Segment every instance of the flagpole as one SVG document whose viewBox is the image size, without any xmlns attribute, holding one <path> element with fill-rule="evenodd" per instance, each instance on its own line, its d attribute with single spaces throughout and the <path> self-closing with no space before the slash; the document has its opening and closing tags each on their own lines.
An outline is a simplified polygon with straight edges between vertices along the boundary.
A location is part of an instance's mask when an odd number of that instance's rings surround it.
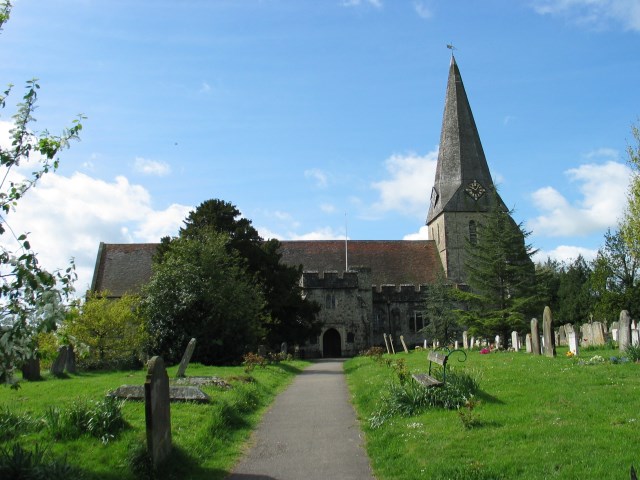
<svg viewBox="0 0 640 480">
<path fill-rule="evenodd" d="M 348 271 L 348 231 L 347 218 L 347 214 L 345 211 L 345 271 Z"/>
</svg>

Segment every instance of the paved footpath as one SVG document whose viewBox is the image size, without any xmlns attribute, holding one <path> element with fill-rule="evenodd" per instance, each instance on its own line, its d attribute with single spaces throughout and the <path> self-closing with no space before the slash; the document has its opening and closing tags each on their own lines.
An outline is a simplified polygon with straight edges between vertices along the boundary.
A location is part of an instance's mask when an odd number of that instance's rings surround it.
<svg viewBox="0 0 640 480">
<path fill-rule="evenodd" d="M 356 419 L 355 412 L 351 404 L 343 371 L 344 359 L 328 359 L 317 361 L 303 371 L 284 392 L 278 396 L 252 437 L 252 446 L 226 480 L 373 480 L 369 461 L 363 446 L 363 437 Z"/>
</svg>

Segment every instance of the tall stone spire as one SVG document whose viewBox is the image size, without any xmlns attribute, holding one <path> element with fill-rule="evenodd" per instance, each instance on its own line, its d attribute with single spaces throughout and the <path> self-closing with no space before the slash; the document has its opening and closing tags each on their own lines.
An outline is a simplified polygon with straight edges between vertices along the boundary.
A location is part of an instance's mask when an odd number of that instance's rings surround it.
<svg viewBox="0 0 640 480">
<path fill-rule="evenodd" d="M 480 139 L 457 63 L 452 54 L 449 72 L 436 173 L 427 220 L 427 226 L 443 212 L 487 212 L 493 199 L 489 192 L 494 187 Z"/>
</svg>

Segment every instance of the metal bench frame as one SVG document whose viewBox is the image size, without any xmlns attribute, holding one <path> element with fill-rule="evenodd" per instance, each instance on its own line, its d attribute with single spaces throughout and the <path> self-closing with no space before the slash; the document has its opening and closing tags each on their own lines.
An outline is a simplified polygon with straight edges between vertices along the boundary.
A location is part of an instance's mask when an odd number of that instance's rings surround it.
<svg viewBox="0 0 640 480">
<path fill-rule="evenodd" d="M 429 351 L 427 358 L 429 362 L 429 367 L 428 374 L 413 374 L 412 377 L 418 382 L 427 388 L 432 387 L 438 387 L 444 385 L 446 382 L 446 367 L 450 356 L 453 354 L 458 352 L 464 355 L 464 358 L 459 358 L 458 361 L 463 363 L 467 358 L 467 353 L 463 350 L 453 350 L 445 349 L 446 353 L 441 353 L 433 350 Z M 434 363 L 442 366 L 442 381 L 439 380 L 432 375 L 432 367 Z"/>
</svg>

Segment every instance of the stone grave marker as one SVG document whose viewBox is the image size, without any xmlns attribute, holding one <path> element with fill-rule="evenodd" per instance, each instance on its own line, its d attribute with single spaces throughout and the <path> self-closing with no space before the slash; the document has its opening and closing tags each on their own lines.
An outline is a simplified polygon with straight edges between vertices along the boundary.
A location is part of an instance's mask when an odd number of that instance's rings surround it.
<svg viewBox="0 0 640 480">
<path fill-rule="evenodd" d="M 473 349 L 475 345 L 475 337 L 472 336 L 471 339 L 470 348 Z"/>
<path fill-rule="evenodd" d="M 593 340 L 592 345 L 602 346 L 606 344 L 605 337 L 606 337 L 603 323 L 599 322 L 594 322 L 591 324 L 592 338 Z"/>
<path fill-rule="evenodd" d="M 618 335 L 619 339 L 618 343 L 620 352 L 624 352 L 631 343 L 631 321 L 629 313 L 626 309 L 620 312 L 619 323 L 619 330 Z"/>
<path fill-rule="evenodd" d="M 577 332 L 573 331 L 571 331 L 568 335 L 568 339 L 569 349 L 573 354 L 577 356 L 579 353 L 579 340 Z"/>
<path fill-rule="evenodd" d="M 169 380 L 164 363 L 161 357 L 155 356 L 149 361 L 147 375 L 144 387 L 145 397 L 145 411 L 147 446 L 154 466 L 157 467 L 168 455 L 171 451 L 172 447 L 170 409 Z"/>
<path fill-rule="evenodd" d="M 39 358 L 35 357 L 28 360 L 22 365 L 21 369 L 24 380 L 32 381 L 41 380 L 40 369 L 40 362 Z"/>
<path fill-rule="evenodd" d="M 288 351 L 288 346 L 287 342 L 282 342 L 281 345 L 281 354 L 286 355 L 287 355 Z"/>
<path fill-rule="evenodd" d="M 459 349 L 459 344 L 457 339 L 454 343 L 454 349 L 457 350 Z"/>
<path fill-rule="evenodd" d="M 264 345 L 259 345 L 258 348 L 258 355 L 264 358 L 266 358 L 267 354 L 266 346 Z"/>
<path fill-rule="evenodd" d="M 389 354 L 391 353 L 390 350 L 387 335 L 386 333 L 383 333 L 383 336 L 387 352 Z"/>
<path fill-rule="evenodd" d="M 409 351 L 404 340 L 403 334 L 402 336 L 401 334 L 400 339 L 404 350 L 408 355 Z"/>
<path fill-rule="evenodd" d="M 633 346 L 637 346 L 640 345 L 640 330 L 636 329 L 632 329 L 631 332 L 631 338 L 632 344 Z"/>
<path fill-rule="evenodd" d="M 427 341 L 428 340 L 424 339 L 423 346 L 424 349 L 426 350 L 428 348 Z"/>
<path fill-rule="evenodd" d="M 538 325 L 538 321 L 536 318 L 532 318 L 531 323 L 531 335 L 532 355 L 541 355 L 541 348 L 539 330 Z"/>
<path fill-rule="evenodd" d="M 463 347 L 466 351 L 469 347 L 468 338 L 468 333 L 466 330 L 462 332 L 463 343 Z"/>
<path fill-rule="evenodd" d="M 518 333 L 517 331 L 513 331 L 511 335 L 512 337 L 512 347 L 516 352 L 520 350 L 520 343 Z"/>
<path fill-rule="evenodd" d="M 187 368 L 194 351 L 196 343 L 196 339 L 192 337 L 187 346 L 179 365 L 176 376 L 179 377 L 185 377 L 185 372 Z"/>
<path fill-rule="evenodd" d="M 496 349 L 500 349 L 501 345 L 501 339 L 499 335 L 496 335 L 495 338 L 495 345 Z"/>
<path fill-rule="evenodd" d="M 389 343 L 391 347 L 392 352 L 395 356 L 395 349 L 392 336 L 390 334 L 388 337 L 389 339 Z"/>
<path fill-rule="evenodd" d="M 544 310 L 543 317 L 543 334 L 545 347 L 544 350 L 544 355 L 550 357 L 556 357 L 555 338 L 553 326 L 553 319 L 551 310 L 547 305 Z"/>
<path fill-rule="evenodd" d="M 566 330 L 564 325 L 560 325 L 557 332 L 557 338 L 556 336 L 557 341 L 557 345 L 562 346 L 567 345 L 567 335 Z"/>
<path fill-rule="evenodd" d="M 525 337 L 525 342 L 526 352 L 528 353 L 532 353 L 532 349 L 531 334 L 529 333 L 527 333 Z"/>
<path fill-rule="evenodd" d="M 611 331 L 612 340 L 615 342 L 618 342 L 618 328 L 612 328 Z"/>
<path fill-rule="evenodd" d="M 62 375 L 64 373 L 64 369 L 66 364 L 68 352 L 68 346 L 61 346 L 58 350 L 58 354 L 51 366 L 50 371 L 53 375 L 58 376 Z"/>
</svg>

